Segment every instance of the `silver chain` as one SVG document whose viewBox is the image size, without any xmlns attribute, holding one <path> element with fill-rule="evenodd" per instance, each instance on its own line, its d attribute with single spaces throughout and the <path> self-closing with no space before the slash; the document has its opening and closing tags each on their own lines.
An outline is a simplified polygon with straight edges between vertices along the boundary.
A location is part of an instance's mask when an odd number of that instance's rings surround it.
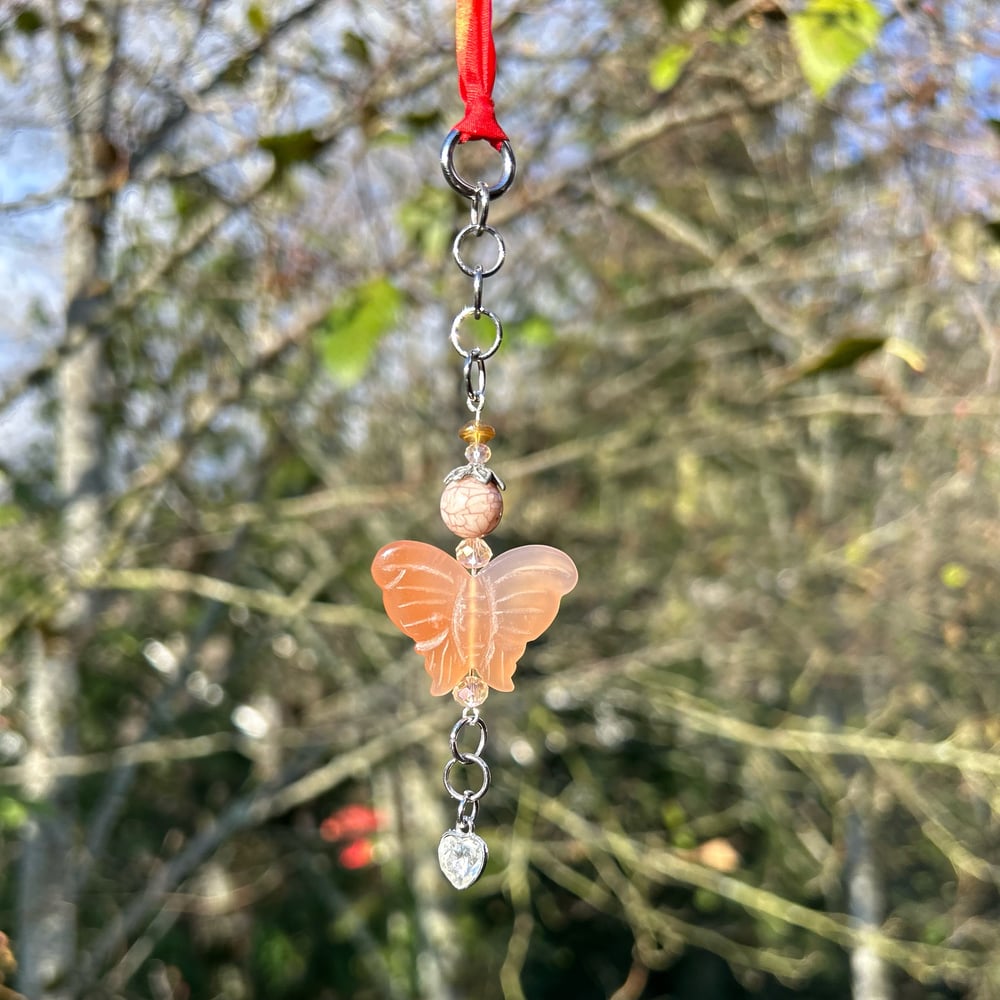
<svg viewBox="0 0 1000 1000">
<path fill-rule="evenodd" d="M 479 802 L 489 789 L 491 782 L 491 773 L 488 765 L 482 756 L 487 743 L 488 731 L 484 720 L 480 717 L 478 709 L 466 708 L 451 732 L 449 743 L 452 756 L 446 763 L 443 773 L 444 786 L 449 795 L 458 802 L 456 829 L 463 833 L 473 834 L 475 821 L 478 816 Z M 481 774 L 480 787 L 476 790 L 467 788 L 459 790 L 452 784 L 451 775 L 453 768 L 458 764 L 479 767 Z M 473 753 L 460 751 L 458 744 L 459 737 L 463 729 L 468 726 L 478 727 L 479 731 L 478 745 Z"/>
<path fill-rule="evenodd" d="M 500 348 L 504 335 L 500 318 L 483 304 L 485 280 L 499 272 L 506 259 L 506 245 L 501 235 L 488 221 L 491 201 L 503 195 L 513 181 L 516 167 L 512 148 L 506 140 L 500 146 L 503 174 L 493 186 L 482 180 L 471 184 L 454 168 L 453 155 L 461 136 L 454 129 L 446 138 L 442 147 L 440 162 L 445 179 L 454 190 L 470 201 L 470 222 L 457 233 L 452 246 L 453 259 L 463 274 L 472 279 L 472 304 L 461 308 L 452 323 L 449 338 L 453 347 L 463 360 L 463 380 L 467 404 L 478 425 L 485 402 L 487 377 L 486 363 Z M 488 737 L 487 727 L 477 708 L 466 707 L 451 732 L 449 743 L 451 754 L 443 769 L 443 784 L 450 797 L 458 803 L 455 829 L 442 835 L 438 856 L 442 871 L 457 889 L 466 888 L 479 878 L 488 857 L 487 844 L 474 833 L 480 802 L 491 785 L 491 771 L 483 757 Z M 493 326 L 493 341 L 488 345 L 464 346 L 461 339 L 462 325 L 468 318 L 478 324 L 485 317 Z M 480 240 L 484 238 L 492 239 L 496 255 L 492 263 L 470 264 L 462 254 L 468 239 Z M 480 769 L 479 788 L 457 787 L 452 781 L 452 773 L 458 765 Z M 474 474 L 483 482 L 493 481 L 503 490 L 503 483 L 484 466 L 473 463 L 452 472 L 446 482 L 454 476 Z M 479 737 L 474 753 L 459 748 L 459 737 L 467 726 L 479 730 Z"/>
<path fill-rule="evenodd" d="M 503 328 L 500 318 L 492 311 L 483 306 L 484 280 L 498 273 L 506 258 L 506 245 L 500 233 L 487 223 L 491 200 L 500 197 L 512 183 L 516 168 L 513 152 L 507 141 L 501 145 L 502 173 L 500 180 L 492 186 L 482 180 L 472 184 L 459 174 L 453 162 L 454 151 L 458 141 L 457 132 L 451 132 L 446 138 L 441 151 L 441 165 L 445 178 L 454 190 L 470 200 L 470 223 L 458 232 L 452 246 L 452 256 L 460 270 L 473 281 L 472 304 L 463 308 L 453 320 L 449 340 L 456 351 L 464 360 L 463 373 L 467 406 L 478 422 L 485 404 L 486 388 L 486 361 L 496 353 L 503 339 Z M 476 346 L 467 348 L 461 342 L 461 327 L 470 316 L 476 323 L 485 317 L 493 324 L 494 338 L 489 347 Z M 495 243 L 496 257 L 491 265 L 471 264 L 463 257 L 463 246 L 469 238 L 480 239 L 489 236 Z"/>
</svg>

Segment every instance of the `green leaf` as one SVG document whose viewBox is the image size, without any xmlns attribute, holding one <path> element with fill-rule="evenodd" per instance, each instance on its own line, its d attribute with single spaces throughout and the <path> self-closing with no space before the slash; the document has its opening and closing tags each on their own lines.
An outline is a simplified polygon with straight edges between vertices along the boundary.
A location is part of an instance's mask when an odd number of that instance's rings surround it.
<svg viewBox="0 0 1000 1000">
<path fill-rule="evenodd" d="M 306 974 L 306 960 L 303 953 L 304 947 L 302 943 L 295 940 L 279 929 L 269 929 L 256 952 L 255 958 L 264 975 L 266 981 L 270 987 L 285 987 L 296 983 Z"/>
<path fill-rule="evenodd" d="M 404 115 L 402 120 L 409 130 L 417 133 L 431 129 L 440 129 L 444 118 L 440 110 L 432 109 L 427 111 L 409 113 Z"/>
<path fill-rule="evenodd" d="M 247 11 L 246 15 L 248 24 L 257 35 L 262 36 L 267 33 L 269 26 L 269 19 L 261 4 L 256 2 L 251 4 Z"/>
<path fill-rule="evenodd" d="M 28 810 L 22 802 L 8 796 L 0 796 L 0 829 L 11 830 L 16 830 L 25 824 L 28 818 Z"/>
<path fill-rule="evenodd" d="M 684 824 L 687 819 L 687 814 L 681 805 L 676 800 L 672 800 L 662 806 L 662 817 L 664 825 L 669 829 L 674 829 Z"/>
<path fill-rule="evenodd" d="M 367 41 L 360 35 L 352 31 L 345 31 L 342 37 L 344 53 L 350 58 L 364 66 L 369 66 L 371 62 L 371 58 Z"/>
<path fill-rule="evenodd" d="M 870 0 L 810 0 L 802 12 L 791 17 L 791 38 L 804 76 L 817 96 L 822 97 L 841 80 L 862 55 L 870 49 L 876 41 L 882 22 L 881 14 Z"/>
<path fill-rule="evenodd" d="M 864 357 L 883 348 L 886 342 L 885 337 L 846 337 L 837 342 L 820 356 L 809 361 L 797 371 L 795 378 L 804 378 L 851 367 Z"/>
<path fill-rule="evenodd" d="M 554 342 L 556 337 L 554 324 L 547 318 L 537 314 L 529 317 L 517 325 L 517 339 L 522 342 L 542 346 L 546 346 Z"/>
<path fill-rule="evenodd" d="M 676 830 L 673 835 L 673 844 L 678 848 L 684 850 L 691 850 L 697 846 L 697 840 L 689 829 L 685 828 L 684 829 Z"/>
<path fill-rule="evenodd" d="M 690 46 L 682 44 L 674 44 L 664 49 L 655 57 L 650 66 L 649 73 L 649 81 L 654 90 L 660 93 L 664 93 L 668 91 L 675 85 L 692 54 L 692 50 Z"/>
<path fill-rule="evenodd" d="M 678 24 L 685 13 L 686 8 L 693 6 L 699 6 L 699 0 L 659 0 L 659 5 L 668 24 Z"/>
<path fill-rule="evenodd" d="M 44 27 L 44 21 L 39 13 L 31 9 L 25 9 L 20 12 L 14 20 L 14 27 L 16 30 L 26 34 L 33 34 Z"/>
<path fill-rule="evenodd" d="M 240 85 L 246 81 L 249 64 L 249 56 L 242 54 L 235 57 L 224 69 L 220 74 L 220 80 L 226 84 L 235 85 Z"/>
<path fill-rule="evenodd" d="M 19 505 L 9 504 L 0 504 L 0 528 L 4 528 L 21 523 L 24 518 L 24 511 Z"/>
<path fill-rule="evenodd" d="M 716 912 L 722 908 L 723 904 L 721 897 L 707 889 L 701 888 L 697 888 L 693 894 L 692 901 L 696 909 L 703 913 L 712 913 Z"/>
<path fill-rule="evenodd" d="M 928 920 L 923 929 L 922 938 L 928 945 L 943 945 L 952 932 L 952 920 L 950 916 L 940 915 Z"/>
<path fill-rule="evenodd" d="M 279 180 L 289 167 L 297 163 L 311 162 L 326 145 L 323 141 L 318 138 L 312 128 L 281 135 L 265 136 L 258 139 L 258 147 L 272 154 L 275 164 L 274 180 Z"/>
<path fill-rule="evenodd" d="M 200 214 L 213 199 L 213 192 L 209 184 L 199 175 L 194 175 L 177 180 L 171 187 L 171 193 L 175 211 L 180 220 L 186 221 Z"/>
<path fill-rule="evenodd" d="M 411 200 L 403 204 L 399 210 L 399 225 L 411 244 L 420 249 L 427 259 L 438 260 L 446 251 L 452 239 L 452 196 L 440 186 L 429 187 L 424 188 Z"/>
<path fill-rule="evenodd" d="M 971 574 L 965 565 L 955 562 L 951 562 L 942 567 L 940 574 L 940 579 L 945 586 L 951 589 L 963 589 L 969 582 Z"/>
<path fill-rule="evenodd" d="M 402 303 L 402 294 L 385 278 L 378 278 L 349 290 L 331 309 L 317 335 L 317 344 L 326 367 L 337 383 L 345 388 L 350 388 L 361 380 L 370 364 L 380 341 L 394 326 Z"/>
<path fill-rule="evenodd" d="M 272 500 L 280 498 L 300 496 L 307 492 L 315 483 L 316 477 L 312 468 L 300 454 L 291 454 L 283 459 L 269 474 L 264 487 L 265 497 Z"/>
</svg>

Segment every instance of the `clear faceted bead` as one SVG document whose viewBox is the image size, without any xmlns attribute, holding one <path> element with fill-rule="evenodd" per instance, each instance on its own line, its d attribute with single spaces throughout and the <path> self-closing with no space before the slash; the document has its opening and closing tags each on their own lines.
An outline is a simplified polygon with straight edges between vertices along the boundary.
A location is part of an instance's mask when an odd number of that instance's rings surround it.
<svg viewBox="0 0 1000 1000">
<path fill-rule="evenodd" d="M 471 570 L 479 570 L 485 567 L 492 557 L 492 551 L 484 538 L 480 537 L 462 539 L 456 549 L 456 560 L 465 568 Z"/>
<path fill-rule="evenodd" d="M 465 453 L 465 457 L 470 464 L 477 465 L 483 465 L 489 462 L 492 454 L 491 448 L 487 444 L 481 443 L 475 443 L 466 448 Z"/>
<path fill-rule="evenodd" d="M 463 677 L 453 690 L 453 696 L 456 701 L 466 707 L 474 708 L 483 704 L 488 696 L 489 688 L 485 681 L 477 674 L 473 672 Z"/>
</svg>

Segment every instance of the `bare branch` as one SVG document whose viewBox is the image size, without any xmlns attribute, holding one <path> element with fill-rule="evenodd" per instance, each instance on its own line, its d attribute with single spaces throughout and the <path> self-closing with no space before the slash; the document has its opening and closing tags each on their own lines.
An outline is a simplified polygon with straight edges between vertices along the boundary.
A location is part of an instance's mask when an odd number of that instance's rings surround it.
<svg viewBox="0 0 1000 1000">
<path fill-rule="evenodd" d="M 935 982 L 945 972 L 959 981 L 970 981 L 983 959 L 971 952 L 896 940 L 881 932 L 865 933 L 857 930 L 843 918 L 838 918 L 803 906 L 763 889 L 679 857 L 675 852 L 655 848 L 618 833 L 610 832 L 588 821 L 558 801 L 533 790 L 526 790 L 524 794 L 543 816 L 590 850 L 606 852 L 628 871 L 641 872 L 650 877 L 680 882 L 708 890 L 750 910 L 787 924 L 796 926 L 846 947 L 862 944 L 872 947 L 885 959 L 897 965 L 921 982 Z"/>
<path fill-rule="evenodd" d="M 301 616 L 314 623 L 338 627 L 363 628 L 394 636 L 396 632 L 383 616 L 355 606 L 343 606 L 311 601 L 294 594 L 287 596 L 255 588 L 239 586 L 220 579 L 165 567 L 157 568 L 111 569 L 86 581 L 88 586 L 117 590 L 186 593 L 231 606 L 240 606 L 272 616 L 280 620 L 288 620 Z"/>
</svg>

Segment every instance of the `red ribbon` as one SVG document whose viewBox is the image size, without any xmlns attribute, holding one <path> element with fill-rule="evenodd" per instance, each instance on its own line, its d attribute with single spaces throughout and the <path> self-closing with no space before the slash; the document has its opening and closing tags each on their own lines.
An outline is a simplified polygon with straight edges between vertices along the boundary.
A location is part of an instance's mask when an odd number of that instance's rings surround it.
<svg viewBox="0 0 1000 1000">
<path fill-rule="evenodd" d="M 460 95 L 465 104 L 465 117 L 454 127 L 459 133 L 459 142 L 463 143 L 474 139 L 484 139 L 497 149 L 508 138 L 496 119 L 492 94 L 496 71 L 496 55 L 492 32 L 492 0 L 456 0 L 456 58 L 458 69 Z"/>
</svg>

